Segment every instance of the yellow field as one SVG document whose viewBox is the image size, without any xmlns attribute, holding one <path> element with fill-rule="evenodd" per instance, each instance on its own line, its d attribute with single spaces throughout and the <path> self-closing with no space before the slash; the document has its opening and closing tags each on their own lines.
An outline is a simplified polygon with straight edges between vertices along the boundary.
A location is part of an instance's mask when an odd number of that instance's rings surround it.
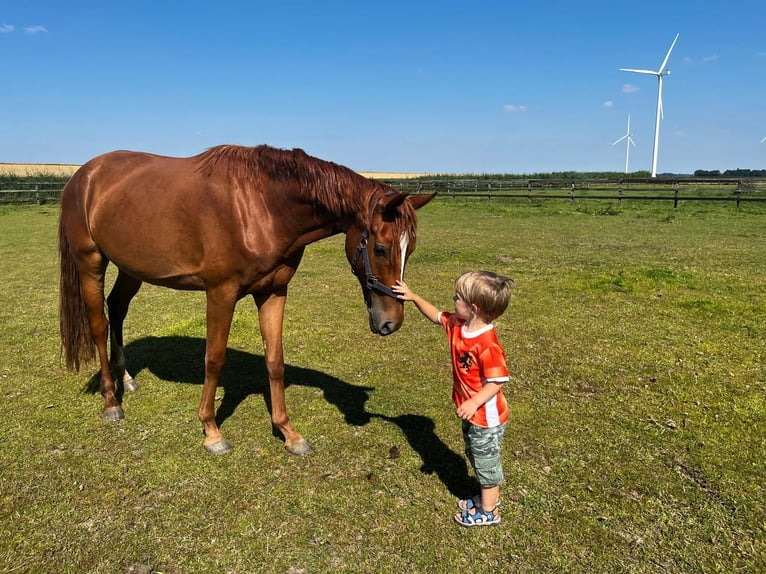
<svg viewBox="0 0 766 574">
<path fill-rule="evenodd" d="M 12 175 L 23 176 L 38 175 L 42 174 L 60 176 L 64 175 L 67 176 L 71 175 L 81 166 L 66 164 L 31 164 L 9 163 L 0 163 L 0 175 Z"/>
<path fill-rule="evenodd" d="M 0 163 L 0 175 L 13 175 L 24 176 L 46 174 L 59 176 L 63 175 L 70 176 L 81 166 L 69 164 L 32 164 L 10 163 Z M 428 175 L 424 173 L 375 172 L 359 172 L 362 176 L 378 179 L 398 179 L 413 178 Z"/>
<path fill-rule="evenodd" d="M 389 172 L 358 172 L 362 175 L 369 178 L 380 179 L 400 179 L 415 178 L 424 176 L 433 175 L 434 174 L 422 173 L 411 173 Z"/>
</svg>

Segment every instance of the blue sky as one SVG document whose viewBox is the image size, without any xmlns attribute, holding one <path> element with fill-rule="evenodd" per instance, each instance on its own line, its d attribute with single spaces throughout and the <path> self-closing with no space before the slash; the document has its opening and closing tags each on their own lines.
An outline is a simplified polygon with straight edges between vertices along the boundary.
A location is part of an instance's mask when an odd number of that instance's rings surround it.
<svg viewBox="0 0 766 574">
<path fill-rule="evenodd" d="M 0 162 L 80 163 L 112 149 L 133 149 L 174 156 L 193 155 L 220 143 L 304 148 L 309 154 L 363 171 L 462 173 L 517 173 L 624 170 L 625 146 L 610 144 L 625 133 L 628 114 L 636 147 L 631 148 L 630 170 L 650 170 L 657 89 L 656 78 L 618 71 L 620 67 L 658 69 L 676 33 L 680 34 L 667 66 L 673 73 L 663 81 L 664 120 L 661 125 L 658 172 L 690 173 L 697 169 L 766 169 L 766 64 L 766 4 L 763 0 L 700 4 L 649 0 L 624 2 L 398 1 L 379 2 L 134 0 L 130 2 L 7 0 L 0 2 Z"/>
</svg>

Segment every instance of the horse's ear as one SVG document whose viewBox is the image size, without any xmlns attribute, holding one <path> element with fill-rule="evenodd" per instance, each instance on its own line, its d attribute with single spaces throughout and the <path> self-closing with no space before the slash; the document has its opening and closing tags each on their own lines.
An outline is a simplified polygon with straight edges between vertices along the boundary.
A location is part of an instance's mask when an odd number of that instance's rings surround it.
<svg viewBox="0 0 766 574">
<path fill-rule="evenodd" d="M 410 196 L 410 201 L 413 206 L 416 210 L 420 208 L 432 200 L 436 196 L 436 192 L 431 194 L 426 194 L 420 195 Z"/>
<path fill-rule="evenodd" d="M 398 209 L 404 202 L 408 198 L 415 209 L 418 209 L 434 198 L 436 194 L 424 195 L 417 195 L 413 196 L 408 193 L 399 192 L 380 199 L 382 210 L 382 216 L 384 221 L 391 221 L 397 217 Z"/>
<path fill-rule="evenodd" d="M 396 192 L 382 197 L 379 201 L 382 217 L 384 221 L 392 221 L 397 216 L 398 208 L 404 201 L 408 197 L 407 193 Z"/>
<path fill-rule="evenodd" d="M 408 197 L 414 209 L 418 209 L 433 199 L 436 195 L 436 193 L 428 194 L 411 195 L 405 192 L 399 192 L 383 198 L 381 200 L 384 213 L 393 213 Z"/>
</svg>

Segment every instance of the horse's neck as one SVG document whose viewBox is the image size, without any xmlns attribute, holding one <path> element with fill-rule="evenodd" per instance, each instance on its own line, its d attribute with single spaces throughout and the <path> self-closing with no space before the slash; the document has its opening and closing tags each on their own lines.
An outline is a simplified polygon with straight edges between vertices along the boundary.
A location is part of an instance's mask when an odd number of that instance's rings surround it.
<svg viewBox="0 0 766 574">
<path fill-rule="evenodd" d="M 362 186 L 354 189 L 337 189 L 338 198 L 333 198 L 324 201 L 313 199 L 312 204 L 311 215 L 307 217 L 301 217 L 302 209 L 305 205 L 301 206 L 297 205 L 293 206 L 291 227 L 298 232 L 300 238 L 298 242 L 305 245 L 333 235 L 347 232 L 350 227 L 355 226 L 362 228 L 369 226 L 375 205 L 375 192 Z M 342 195 L 353 192 L 354 196 Z M 306 200 L 302 197 L 301 203 Z"/>
</svg>

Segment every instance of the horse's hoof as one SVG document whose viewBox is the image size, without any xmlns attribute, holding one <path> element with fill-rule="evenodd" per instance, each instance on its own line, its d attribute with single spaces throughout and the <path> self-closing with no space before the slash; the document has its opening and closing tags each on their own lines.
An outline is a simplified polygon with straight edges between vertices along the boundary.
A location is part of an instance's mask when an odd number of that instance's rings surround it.
<svg viewBox="0 0 766 574">
<path fill-rule="evenodd" d="M 131 392 L 136 391 L 140 388 L 138 384 L 133 377 L 131 377 L 123 381 L 123 388 L 125 392 Z"/>
<path fill-rule="evenodd" d="M 122 420 L 125 418 L 124 412 L 121 406 L 117 406 L 113 407 L 107 408 L 102 412 L 102 420 L 105 422 L 114 422 Z"/>
<path fill-rule="evenodd" d="M 224 438 L 219 439 L 219 440 L 209 444 L 205 444 L 204 446 L 207 452 L 211 454 L 218 455 L 222 455 L 227 453 L 233 450 L 233 445 L 229 441 Z"/>
<path fill-rule="evenodd" d="M 291 445 L 285 445 L 285 449 L 290 453 L 297 456 L 305 456 L 313 453 L 314 449 L 307 440 L 303 439 Z"/>
</svg>

